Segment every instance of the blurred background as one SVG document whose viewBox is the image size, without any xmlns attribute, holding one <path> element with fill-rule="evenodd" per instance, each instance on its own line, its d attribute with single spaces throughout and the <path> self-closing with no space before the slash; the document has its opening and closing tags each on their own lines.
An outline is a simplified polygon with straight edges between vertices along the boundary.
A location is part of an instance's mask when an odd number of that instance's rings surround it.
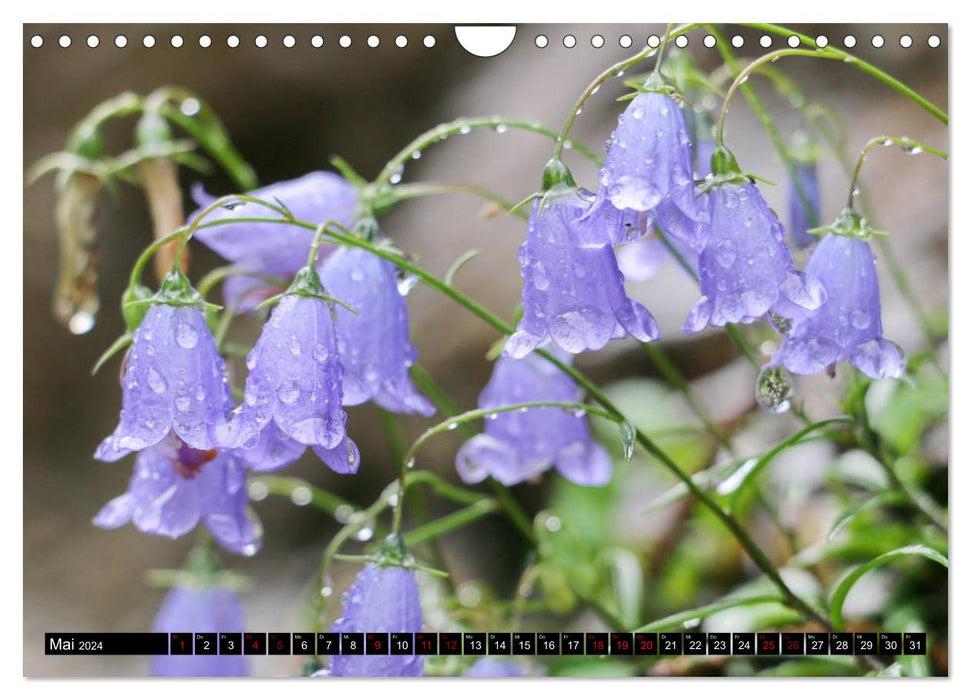
<svg viewBox="0 0 971 700">
<path fill-rule="evenodd" d="M 603 68 L 641 49 L 660 25 L 520 25 L 511 48 L 494 58 L 477 58 L 459 46 L 451 25 L 24 25 L 24 168 L 63 146 L 71 127 L 100 102 L 125 90 L 145 94 L 162 85 L 181 85 L 199 94 L 221 117 L 235 145 L 266 184 L 329 168 L 329 157 L 339 154 L 366 178 L 373 178 L 389 158 L 421 131 L 459 116 L 498 114 L 560 127 L 579 94 Z M 90 455 L 115 426 L 120 405 L 117 358 L 92 377 L 94 361 L 125 329 L 116 305 L 135 257 L 152 238 L 151 220 L 142 191 L 128 186 L 102 195 L 98 223 L 101 311 L 93 331 L 76 337 L 56 322 L 50 310 L 58 257 L 53 178 L 49 176 L 24 189 L 24 674 L 31 676 L 138 676 L 147 673 L 144 657 L 44 657 L 44 631 L 148 631 L 165 591 L 145 585 L 146 568 L 178 568 L 195 537 L 171 541 L 141 534 L 132 527 L 103 532 L 90 523 L 103 504 L 126 489 L 132 460 L 102 465 Z M 583 493 L 551 475 L 513 490 L 530 514 L 552 507 L 582 533 L 607 527 L 610 541 L 624 544 L 644 573 L 636 617 L 642 622 L 710 600 L 754 573 L 725 532 L 677 505 L 645 515 L 644 507 L 673 483 L 659 467 L 640 457 L 628 466 L 618 459 L 617 484 Z M 513 216 L 482 217 L 483 203 L 470 195 L 447 195 L 402 203 L 380 223 L 397 245 L 439 276 L 470 247 L 484 250 L 456 278 L 462 290 L 509 319 L 522 291 L 516 253 L 526 226 Z M 653 312 L 663 333 L 662 345 L 719 424 L 736 426 L 740 451 L 754 454 L 796 430 L 794 418 L 752 413 L 755 372 L 720 331 L 687 337 L 679 328 L 698 295 L 695 285 L 671 263 L 652 281 L 628 284 L 629 293 Z M 886 230 L 917 297 L 930 315 L 946 319 L 948 294 L 948 164 L 932 157 L 908 157 L 888 147 L 869 157 L 862 178 L 879 229 Z M 226 554 L 223 560 L 252 580 L 242 598 L 250 630 L 308 629 L 303 601 L 335 522 L 319 513 L 272 496 L 254 505 L 267 531 L 262 552 L 248 560 Z M 903 135 L 947 150 L 947 130 L 925 111 L 848 65 L 795 58 L 776 63 L 813 100 L 823 101 L 842 118 L 852 155 L 878 134 Z M 840 510 L 823 476 L 846 456 L 827 442 L 794 449 L 775 462 L 763 485 L 782 525 L 754 508 L 748 528 L 777 562 L 822 537 Z M 515 203 L 537 189 L 553 144 L 542 136 L 510 130 L 501 135 L 489 130 L 450 138 L 407 167 L 403 181 L 469 182 L 489 187 Z M 492 329 L 421 284 L 408 296 L 412 334 L 422 364 L 465 410 L 473 407 L 492 367 L 484 355 L 498 336 Z M 945 25 L 819 25 L 792 27 L 840 46 L 847 33 L 858 37 L 857 53 L 948 109 L 948 33 Z M 491 517 L 447 536 L 441 543 L 452 577 L 468 597 L 512 597 L 528 555 L 520 538 L 502 517 Z M 576 361 L 643 425 L 660 430 L 691 422 L 690 415 L 637 344 L 624 339 Z M 349 409 L 349 431 L 363 452 L 359 476 L 342 479 L 309 456 L 287 470 L 362 505 L 372 502 L 396 474 L 372 406 Z M 739 97 L 728 118 L 727 141 L 743 168 L 777 184 L 759 187 L 776 212 L 787 212 L 785 170 L 750 107 Z M 571 135 L 598 152 L 615 125 L 627 88 L 613 79 L 587 104 Z M 922 348 L 921 326 L 881 264 L 884 333 L 910 353 Z M 947 504 L 947 385 L 934 422 L 920 426 L 919 442 L 938 501 Z M 847 616 L 872 620 L 900 583 L 888 575 L 866 578 L 847 605 Z M 910 581 L 913 596 L 947 637 L 946 576 L 935 571 Z M 797 379 L 796 396 L 813 416 L 833 415 L 840 377 Z M 829 156 L 820 166 L 823 223 L 831 221 L 843 207 L 849 182 L 838 163 Z M 418 465 L 455 481 L 454 455 L 462 436 L 450 433 L 426 446 Z M 799 126 L 801 117 L 763 78 L 750 79 L 785 137 Z M 208 177 L 181 171 L 186 210 L 194 209 L 187 191 L 197 181 L 216 195 L 233 191 L 221 172 Z M 719 460 L 715 447 L 695 443 L 671 447 L 695 470 Z M 105 130 L 109 153 L 130 148 L 134 121 L 120 120 Z M 255 675 L 293 673 L 299 657 L 254 658 Z M 703 47 L 701 30 L 692 33 L 687 49 L 704 70 L 721 64 L 717 50 Z M 722 29 L 745 40 L 738 53 L 744 63 L 761 54 L 757 32 L 730 26 Z M 575 153 L 566 154 L 579 184 L 596 189 L 596 168 Z M 190 272 L 194 280 L 220 263 L 216 256 L 196 245 Z M 594 629 L 599 621 L 572 612 L 561 619 L 562 629 Z M 240 342 L 256 339 L 259 323 L 240 320 L 231 333 Z M 336 590 L 345 590 L 358 567 L 338 565 Z M 614 428 L 598 426 L 598 435 L 620 454 Z M 405 417 L 403 426 L 412 439 L 429 423 Z M 452 507 L 429 499 L 432 515 Z M 225 47 L 231 33 L 242 38 L 238 49 Z M 177 50 L 168 41 L 176 33 L 186 40 Z M 269 39 L 262 50 L 252 43 L 258 33 Z M 116 34 L 129 38 L 125 49 L 113 45 Z M 148 33 L 158 40 L 153 49 L 141 45 Z M 876 33 L 886 37 L 881 49 L 870 44 Z M 65 50 L 56 41 L 66 33 L 73 41 Z M 96 49 L 84 43 L 92 33 L 101 39 Z M 202 34 L 212 36 L 211 48 L 198 46 Z M 310 46 L 314 34 L 324 36 L 323 48 Z M 353 44 L 341 49 L 336 38 L 346 34 Z M 33 35 L 44 37 L 43 48 L 30 47 Z M 285 34 L 297 39 L 294 48 L 282 47 Z M 942 37 L 939 48 L 928 47 L 929 35 Z M 601 49 L 590 45 L 595 34 L 606 39 Z M 904 33 L 914 40 L 908 49 L 898 43 Z M 398 34 L 408 38 L 405 49 L 394 46 Z M 366 44 L 369 35 L 380 37 L 378 49 Z M 946 367 L 946 342 L 938 348 Z"/>
</svg>

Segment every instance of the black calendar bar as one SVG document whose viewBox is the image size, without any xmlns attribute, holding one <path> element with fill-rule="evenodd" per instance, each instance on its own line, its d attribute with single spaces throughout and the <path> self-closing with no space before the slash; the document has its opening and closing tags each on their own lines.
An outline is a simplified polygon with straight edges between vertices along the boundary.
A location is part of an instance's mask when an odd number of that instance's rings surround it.
<svg viewBox="0 0 971 700">
<path fill-rule="evenodd" d="M 512 656 L 516 655 L 721 656 L 877 655 L 890 657 L 928 654 L 926 633 L 874 632 L 839 633 L 805 632 L 662 632 L 658 633 L 602 632 L 446 632 L 390 633 L 386 632 L 332 633 L 224 633 L 183 631 L 168 633 L 46 633 L 44 642 L 46 655 L 314 655 L 429 655 Z"/>
</svg>

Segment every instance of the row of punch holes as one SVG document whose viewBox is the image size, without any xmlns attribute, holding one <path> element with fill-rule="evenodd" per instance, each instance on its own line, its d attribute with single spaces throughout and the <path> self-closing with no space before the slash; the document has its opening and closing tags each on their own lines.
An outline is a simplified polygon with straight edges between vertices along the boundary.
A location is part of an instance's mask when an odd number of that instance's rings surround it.
<svg viewBox="0 0 971 700">
<path fill-rule="evenodd" d="M 764 49 L 771 48 L 777 40 L 781 42 L 781 38 L 763 34 L 757 42 Z M 570 49 L 576 47 L 579 41 L 574 34 L 566 34 L 561 39 L 563 47 Z M 542 33 L 534 38 L 535 47 L 542 49 L 550 47 L 551 39 Z M 179 33 L 167 38 L 172 48 L 182 48 L 187 40 Z M 624 33 L 617 40 L 621 48 L 632 48 L 635 43 L 634 37 Z M 145 48 L 154 48 L 159 42 L 153 34 L 145 34 L 140 41 Z M 84 43 L 91 49 L 99 47 L 102 41 L 99 36 L 92 34 L 84 38 Z M 595 34 L 588 39 L 593 48 L 602 48 L 607 43 L 603 35 Z M 906 33 L 898 37 L 898 44 L 905 49 L 914 46 L 914 38 Z M 62 34 L 56 39 L 57 46 L 67 49 L 74 43 L 70 35 Z M 887 42 L 882 34 L 875 34 L 869 38 L 873 48 L 882 48 Z M 114 37 L 113 44 L 120 49 L 126 48 L 130 42 L 125 34 L 119 34 Z M 258 34 L 253 39 L 253 45 L 258 48 L 266 48 L 270 42 L 266 35 Z M 351 36 L 345 34 L 338 37 L 337 45 L 342 48 L 349 48 L 355 43 Z M 197 38 L 198 46 L 204 49 L 212 46 L 214 41 L 210 35 L 204 34 Z M 282 38 L 281 45 L 288 49 L 296 47 L 298 42 L 293 35 L 287 34 Z M 230 35 L 224 40 L 229 48 L 238 48 L 243 42 L 238 35 Z M 371 33 L 364 41 L 369 48 L 379 48 L 382 39 Z M 857 36 L 849 34 L 842 37 L 842 44 L 847 48 L 854 48 L 857 44 Z M 45 43 L 45 38 L 36 34 L 29 38 L 30 47 L 41 48 Z M 710 34 L 703 36 L 702 43 L 705 48 L 714 48 L 717 44 L 717 38 Z M 398 34 L 393 40 L 396 47 L 405 49 L 409 44 L 409 38 Z M 324 37 L 318 34 L 311 37 L 309 43 L 314 48 L 322 48 L 325 43 Z M 937 48 L 943 43 L 938 35 L 932 34 L 926 40 L 928 47 Z M 421 38 L 421 44 L 426 48 L 432 48 L 437 44 L 433 35 L 426 35 Z M 729 38 L 733 48 L 742 48 L 746 40 L 738 34 Z M 815 38 L 816 47 L 825 48 L 831 42 L 827 36 L 821 34 Z M 680 34 L 673 42 L 682 49 L 689 45 L 689 37 Z M 660 46 L 661 37 L 651 34 L 645 43 L 652 48 Z M 798 36 L 790 34 L 785 43 L 792 48 L 798 47 L 801 42 Z"/>
</svg>

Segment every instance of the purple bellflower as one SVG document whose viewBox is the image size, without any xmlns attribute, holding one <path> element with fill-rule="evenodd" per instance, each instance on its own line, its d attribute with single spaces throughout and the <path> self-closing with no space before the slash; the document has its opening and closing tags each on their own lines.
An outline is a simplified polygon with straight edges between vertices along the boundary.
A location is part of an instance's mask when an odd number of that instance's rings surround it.
<svg viewBox="0 0 971 700">
<path fill-rule="evenodd" d="M 772 365 L 781 365 L 797 374 L 812 374 L 845 360 L 865 374 L 876 379 L 900 376 L 904 368 L 903 356 L 898 346 L 882 337 L 881 307 L 878 282 L 873 254 L 867 241 L 859 238 L 831 234 L 823 238 L 813 252 L 805 270 L 819 279 L 827 291 L 826 300 L 811 316 L 795 321 L 772 361 Z"/>
<path fill-rule="evenodd" d="M 798 248 L 806 248 L 818 241 L 817 237 L 806 232 L 819 226 L 820 214 L 820 193 L 816 162 L 801 162 L 794 165 L 794 177 L 789 184 L 788 200 L 789 218 L 789 235 L 791 243 Z M 806 201 L 800 195 L 800 188 Z"/>
<path fill-rule="evenodd" d="M 242 404 L 237 410 L 221 437 L 227 446 L 240 448 L 250 455 L 258 469 L 273 469 L 285 465 L 289 457 L 301 454 L 303 450 L 291 443 L 312 448 L 331 469 L 341 474 L 356 473 L 359 461 L 358 449 L 346 434 L 346 415 L 342 408 L 342 367 L 338 352 L 334 315 L 330 303 L 319 297 L 293 291 L 282 297 L 264 327 L 261 336 L 247 358 L 248 375 Z M 304 268 L 291 290 L 295 290 L 303 280 L 320 287 L 313 269 Z"/>
<path fill-rule="evenodd" d="M 305 264 L 315 233 L 302 227 L 273 223 L 240 222 L 197 229 L 195 237 L 223 257 L 240 267 L 260 274 L 291 279 Z M 273 204 L 279 202 L 286 206 L 295 218 L 314 223 L 321 223 L 332 220 L 348 227 L 352 225 L 358 205 L 358 195 L 353 185 L 338 175 L 328 172 L 314 172 L 293 180 L 280 182 L 254 191 L 248 194 Z M 283 290 L 269 286 L 265 280 L 249 275 L 235 275 L 227 278 L 224 288 L 225 302 L 243 312 L 252 310 L 265 299 Z M 204 222 L 252 218 L 280 218 L 276 212 L 257 203 L 239 202 L 211 212 Z M 192 193 L 200 207 L 208 206 L 217 199 L 197 189 Z M 196 211 L 188 218 L 191 222 L 201 211 Z M 326 254 L 327 248 L 322 248 L 322 254 Z"/>
<path fill-rule="evenodd" d="M 602 194 L 619 210 L 653 211 L 663 203 L 670 202 L 689 218 L 696 219 L 703 216 L 703 211 L 699 211 L 695 199 L 691 144 L 682 111 L 673 97 L 662 92 L 643 92 L 633 99 L 619 119 L 618 125 L 609 140 L 609 148 L 599 179 Z"/>
<path fill-rule="evenodd" d="M 381 566 L 373 563 L 367 565 L 358 575 L 348 594 L 341 616 L 330 628 L 331 633 L 397 632 L 402 633 L 422 632 L 423 620 L 417 583 L 413 571 L 397 566 Z M 400 677 L 424 675 L 424 657 L 419 655 L 398 656 L 394 655 L 336 655 L 332 658 L 328 675 L 340 677 Z"/>
<path fill-rule="evenodd" d="M 728 323 L 750 323 L 771 311 L 786 319 L 796 319 L 819 307 L 825 295 L 822 285 L 816 279 L 795 270 L 782 227 L 754 184 L 741 178 L 714 184 L 709 193 L 710 221 L 706 243 L 699 257 L 698 265 L 702 298 L 692 309 L 683 329 L 690 333 L 702 331 L 706 325 L 723 326 Z"/>
<path fill-rule="evenodd" d="M 231 590 L 216 588 L 208 588 L 201 590 L 178 586 L 170 589 L 155 620 L 153 631 L 158 632 L 202 633 L 211 632 L 240 633 L 244 631 L 245 622 L 238 598 Z M 166 677 L 232 677 L 247 676 L 249 672 L 248 658 L 243 655 L 179 655 L 152 656 L 151 663 L 151 675 Z"/>
<path fill-rule="evenodd" d="M 228 551 L 251 556 L 261 544 L 262 528 L 248 505 L 246 470 L 243 460 L 235 451 L 200 450 L 190 447 L 172 433 L 168 438 L 156 445 L 139 452 L 127 492 L 115 498 L 103 507 L 94 519 L 94 524 L 105 529 L 114 529 L 131 522 L 141 531 L 150 534 L 176 538 L 191 531 L 202 519 L 215 540 Z"/>
<path fill-rule="evenodd" d="M 390 412 L 433 415 L 435 407 L 415 389 L 409 377 L 409 368 L 418 356 L 409 338 L 408 317 L 405 300 L 399 290 L 395 265 L 361 248 L 343 248 L 331 254 L 323 263 L 320 270 L 320 279 L 328 293 L 343 301 L 355 311 L 339 306 L 335 309 L 337 336 L 341 363 L 343 367 L 343 404 L 349 406 L 372 400 Z"/>
<path fill-rule="evenodd" d="M 609 482 L 612 471 L 612 462 L 606 450 L 592 439 L 586 417 L 558 407 L 536 407 L 523 410 L 500 412 L 486 418 L 485 432 L 470 439 L 461 447 L 456 457 L 456 469 L 465 483 L 474 483 L 491 476 L 507 486 L 535 477 L 553 465 L 564 478 L 583 486 L 600 486 Z M 577 402 L 580 398 L 580 390 L 571 378 L 551 363 L 536 355 L 530 355 L 520 359 L 501 357 L 496 361 L 492 376 L 480 395 L 478 405 L 483 410 L 512 404 L 546 401 Z"/>
<path fill-rule="evenodd" d="M 515 332 L 506 343 L 505 355 L 518 359 L 550 340 L 569 353 L 600 349 L 611 339 L 630 335 L 646 343 L 660 337 L 656 322 L 648 310 L 627 296 L 615 254 L 604 232 L 618 225 L 621 216 L 605 201 L 593 209 L 584 192 L 571 189 L 567 192 L 548 193 L 541 202 L 535 203 L 528 223 L 526 241 L 518 251 L 524 283 L 522 299 L 523 316 Z"/>
<path fill-rule="evenodd" d="M 149 309 L 134 335 L 122 375 L 123 397 L 119 425 L 97 448 L 95 457 L 103 461 L 115 461 L 133 451 L 142 450 L 157 444 L 172 432 L 193 449 L 208 450 L 219 446 L 215 434 L 225 422 L 229 407 L 229 391 L 224 365 L 201 309 L 196 306 L 159 303 Z M 180 274 L 173 274 L 163 284 L 163 288 L 189 283 Z"/>
</svg>

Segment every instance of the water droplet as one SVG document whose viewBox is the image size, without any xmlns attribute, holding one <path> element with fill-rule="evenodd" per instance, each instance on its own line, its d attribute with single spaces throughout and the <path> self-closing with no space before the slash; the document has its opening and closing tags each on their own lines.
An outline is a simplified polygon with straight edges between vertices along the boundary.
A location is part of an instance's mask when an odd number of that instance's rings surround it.
<svg viewBox="0 0 971 700">
<path fill-rule="evenodd" d="M 495 131 L 499 134 L 505 134 L 508 128 L 505 124 L 499 124 L 495 126 Z"/>
<path fill-rule="evenodd" d="M 776 414 L 788 411 L 791 405 L 790 400 L 792 392 L 792 381 L 789 373 L 785 368 L 765 366 L 760 372 L 756 381 L 755 394 L 758 405 L 763 411 Z"/>
<path fill-rule="evenodd" d="M 401 182 L 403 174 L 403 166 L 398 166 L 392 173 L 389 177 L 389 182 L 393 185 L 399 184 Z"/>
<path fill-rule="evenodd" d="M 70 332 L 76 335 L 81 335 L 91 331 L 95 324 L 95 315 L 87 311 L 78 311 L 69 319 L 68 326 Z"/>
<path fill-rule="evenodd" d="M 250 483 L 248 489 L 248 494 L 251 501 L 263 501 L 269 494 L 269 490 L 267 484 L 262 481 L 257 480 Z"/>
<path fill-rule="evenodd" d="M 770 310 L 768 313 L 767 318 L 771 326 L 778 333 L 784 335 L 788 333 L 791 329 L 792 323 L 791 319 L 785 317 Z"/>
<path fill-rule="evenodd" d="M 552 532 L 556 532 L 560 530 L 562 526 L 562 523 L 559 517 L 555 516 L 549 516 L 545 522 L 545 526 L 548 531 Z"/>
<path fill-rule="evenodd" d="M 176 408 L 180 411 L 188 411 L 191 406 L 190 398 L 184 395 L 181 395 L 176 398 L 175 402 Z"/>
<path fill-rule="evenodd" d="M 320 590 L 320 595 L 325 598 L 332 596 L 334 591 L 333 584 L 333 579 L 329 574 L 324 577 L 323 582 L 322 588 Z"/>
<path fill-rule="evenodd" d="M 454 430 L 458 427 L 458 423 L 456 422 L 452 422 L 448 424 L 447 423 L 446 429 L 450 431 Z"/>
<path fill-rule="evenodd" d="M 351 270 L 350 277 L 352 281 L 356 282 L 360 282 L 364 280 L 364 271 L 360 268 L 356 267 Z"/>
<path fill-rule="evenodd" d="M 201 385 L 195 390 L 195 397 L 197 401 L 203 401 L 206 395 L 205 391 Z"/>
<path fill-rule="evenodd" d="M 497 418 L 498 414 L 496 413 L 489 413 L 486 417 L 487 420 L 494 420 Z"/>
<path fill-rule="evenodd" d="M 587 412 L 585 408 L 581 407 L 575 407 L 570 410 L 571 414 L 577 418 L 581 418 L 585 416 Z"/>
<path fill-rule="evenodd" d="M 285 404 L 291 404 L 296 401 L 300 394 L 300 390 L 294 381 L 287 381 L 278 388 L 278 397 L 281 402 Z"/>
<path fill-rule="evenodd" d="M 364 542 L 369 541 L 373 537 L 374 531 L 373 527 L 369 526 L 363 526 L 355 535 L 355 539 Z"/>
<path fill-rule="evenodd" d="M 923 148 L 916 144 L 909 144 L 902 146 L 904 153 L 908 155 L 918 155 L 923 153 Z"/>
<path fill-rule="evenodd" d="M 313 356 L 314 360 L 318 362 L 323 362 L 330 356 L 327 349 L 323 344 L 319 344 L 314 347 Z"/>
<path fill-rule="evenodd" d="M 407 296 L 416 285 L 418 281 L 418 277 L 399 268 L 396 268 L 397 280 L 397 285 L 399 293 L 403 296 Z"/>
<path fill-rule="evenodd" d="M 289 352 L 293 355 L 296 356 L 300 355 L 301 347 L 299 342 L 295 335 L 291 335 L 289 340 L 288 347 Z"/>
<path fill-rule="evenodd" d="M 466 135 L 470 133 L 472 129 L 470 128 L 472 127 L 467 124 L 463 124 L 459 129 L 459 133 L 463 135 Z"/>
<path fill-rule="evenodd" d="M 164 393 L 167 388 L 167 384 L 159 372 L 153 368 L 150 368 L 147 375 L 147 381 L 150 387 L 155 393 L 160 394 Z"/>
<path fill-rule="evenodd" d="M 633 425 L 626 421 L 622 421 L 619 426 L 621 432 L 624 460 L 629 463 L 633 456 L 634 447 L 636 440 L 636 430 Z"/>
<path fill-rule="evenodd" d="M 346 504 L 342 504 L 335 509 L 334 516 L 339 523 L 346 524 L 355 516 L 355 512 L 352 506 Z"/>
<path fill-rule="evenodd" d="M 298 506 L 304 506 L 309 504 L 312 499 L 312 492 L 308 487 L 300 485 L 293 489 L 290 495 L 291 501 Z"/>
<path fill-rule="evenodd" d="M 850 315 L 850 321 L 854 328 L 861 330 L 867 329 L 870 325 L 870 317 L 866 312 L 860 309 L 855 309 Z"/>
<path fill-rule="evenodd" d="M 406 468 L 411 469 L 415 467 L 416 459 L 413 457 L 408 460 L 406 464 Z"/>
<path fill-rule="evenodd" d="M 860 197 L 861 193 L 861 189 L 858 185 L 853 187 L 852 194 L 853 197 L 856 198 Z"/>
<path fill-rule="evenodd" d="M 722 267 L 727 268 L 731 267 L 734 263 L 737 257 L 737 250 L 735 245 L 732 241 L 724 240 L 715 245 L 715 259 Z"/>
<path fill-rule="evenodd" d="M 197 331 L 189 323 L 180 323 L 177 327 L 175 337 L 179 346 L 185 349 L 192 349 L 197 345 L 199 337 Z"/>
<path fill-rule="evenodd" d="M 419 150 L 414 150 L 411 155 L 412 160 L 420 160 L 422 156 L 422 152 Z"/>
</svg>

